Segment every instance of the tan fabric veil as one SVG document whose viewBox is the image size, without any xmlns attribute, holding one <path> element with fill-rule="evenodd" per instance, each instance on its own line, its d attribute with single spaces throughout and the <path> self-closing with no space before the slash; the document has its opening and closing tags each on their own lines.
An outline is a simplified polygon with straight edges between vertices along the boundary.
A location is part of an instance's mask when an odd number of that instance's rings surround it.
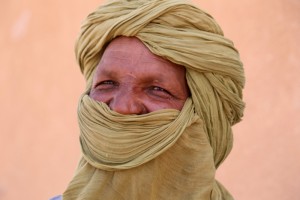
<svg viewBox="0 0 300 200">
<path fill-rule="evenodd" d="M 198 199 L 227 200 L 232 198 L 225 188 L 215 180 L 215 171 L 228 155 L 232 147 L 232 126 L 242 119 L 244 107 L 242 99 L 242 90 L 244 86 L 244 73 L 238 52 L 234 47 L 232 42 L 224 37 L 221 28 L 210 15 L 193 5 L 182 0 L 114 0 L 92 12 L 83 23 L 80 35 L 76 44 L 76 55 L 81 69 L 87 81 L 87 92 L 90 88 L 93 73 L 108 43 L 118 36 L 133 36 L 139 38 L 152 52 L 173 62 L 186 67 L 186 75 L 191 94 L 181 111 L 169 109 L 158 111 L 144 115 L 125 116 L 112 111 L 103 103 L 93 101 L 85 92 L 80 99 L 78 109 L 79 126 L 81 132 L 80 139 L 83 155 L 73 179 L 63 195 L 63 200 L 76 199 Z"/>
</svg>

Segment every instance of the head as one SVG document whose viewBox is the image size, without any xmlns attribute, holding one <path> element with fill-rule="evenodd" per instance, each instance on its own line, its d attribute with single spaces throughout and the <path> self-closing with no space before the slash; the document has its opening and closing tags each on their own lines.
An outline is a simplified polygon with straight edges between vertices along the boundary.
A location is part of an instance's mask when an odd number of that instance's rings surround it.
<svg viewBox="0 0 300 200">
<path fill-rule="evenodd" d="M 90 97 L 98 101 L 106 103 L 112 110 L 122 114 L 146 114 L 157 110 L 166 109 L 174 109 L 181 110 L 186 100 L 189 95 L 189 91 L 186 80 L 184 67 L 173 63 L 154 54 L 136 37 L 126 37 L 122 36 L 113 40 L 106 49 L 95 71 L 92 82 L 92 87 L 90 93 Z"/>
<path fill-rule="evenodd" d="M 202 10 L 182 0 L 168 0 L 164 1 L 156 0 L 137 0 L 127 1 L 119 0 L 110 2 L 89 15 L 83 24 L 81 33 L 77 41 L 75 51 L 81 70 L 87 81 L 87 88 L 90 92 L 90 96 L 96 100 L 104 102 L 113 110 L 125 114 L 141 114 L 167 108 L 173 108 L 180 110 L 187 96 L 191 97 L 195 112 L 204 122 L 204 128 L 213 150 L 216 168 L 226 158 L 232 147 L 232 131 L 231 126 L 239 122 L 243 116 L 244 104 L 242 97 L 242 92 L 245 80 L 243 66 L 240 60 L 238 51 L 230 40 L 224 37 L 222 29 L 212 17 Z M 144 88 L 148 87 L 146 79 L 151 83 L 158 83 L 162 79 L 172 85 L 180 95 L 166 95 L 163 101 L 151 99 Z M 155 84 L 150 84 L 154 92 L 161 93 L 167 89 Z M 118 79 L 112 81 L 112 73 Z M 122 36 L 130 37 L 124 41 Z M 106 72 L 107 77 L 103 77 Z M 167 71 L 169 75 L 165 76 Z M 185 76 L 188 88 L 185 82 Z"/>
</svg>

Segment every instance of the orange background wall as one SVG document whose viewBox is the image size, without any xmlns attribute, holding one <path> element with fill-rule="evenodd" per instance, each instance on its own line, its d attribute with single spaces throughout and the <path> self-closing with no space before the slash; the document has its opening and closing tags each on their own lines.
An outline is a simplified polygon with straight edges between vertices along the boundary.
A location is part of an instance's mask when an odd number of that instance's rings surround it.
<svg viewBox="0 0 300 200">
<path fill-rule="evenodd" d="M 77 100 L 84 88 L 84 82 L 74 58 L 74 42 L 79 31 L 80 23 L 86 15 L 99 5 L 101 1 L 91 0 L 87 1 L 33 0 L 2 0 L 0 4 L 0 137 L 0 200 L 28 199 L 35 200 L 47 199 L 62 192 L 70 181 L 80 155 L 76 114 Z M 300 0 L 254 0 L 250 1 L 242 0 L 197 0 L 200 7 L 212 14 L 221 25 L 227 37 L 233 40 L 240 53 L 244 64 L 247 80 L 244 97 L 247 104 L 244 120 L 234 127 L 235 142 L 233 150 L 229 157 L 218 170 L 217 176 L 238 200 L 298 200 L 300 196 L 300 50 Z"/>
</svg>

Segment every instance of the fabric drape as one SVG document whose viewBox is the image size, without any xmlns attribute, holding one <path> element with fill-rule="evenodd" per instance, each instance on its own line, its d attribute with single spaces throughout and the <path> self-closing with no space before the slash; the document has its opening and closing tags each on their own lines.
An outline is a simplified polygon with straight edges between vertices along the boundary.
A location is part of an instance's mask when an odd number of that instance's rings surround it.
<svg viewBox="0 0 300 200">
<path fill-rule="evenodd" d="M 142 165 L 161 154 L 173 145 L 183 133 L 185 129 L 198 119 L 194 112 L 194 108 L 190 99 L 187 100 L 181 112 L 173 109 L 167 109 L 150 113 L 151 114 L 129 116 L 120 114 L 113 111 L 104 103 L 93 100 L 88 95 L 84 95 L 81 100 L 78 113 L 81 132 L 81 137 L 80 139 L 84 158 L 93 166 L 100 169 L 111 171 L 122 169 L 128 169 Z"/>
<path fill-rule="evenodd" d="M 166 110 L 150 113 L 145 116 L 122 116 L 109 110 L 103 103 L 95 102 L 85 95 L 80 99 L 78 109 L 79 125 L 81 132 L 80 138 L 83 156 L 74 177 L 64 194 L 62 199 L 214 199 L 233 199 L 227 190 L 214 179 L 215 171 L 231 151 L 233 139 L 231 127 L 240 121 L 243 115 L 244 105 L 242 98 L 242 91 L 245 81 L 243 68 L 238 52 L 231 41 L 225 37 L 220 27 L 210 15 L 193 5 L 183 0 L 115 0 L 103 5 L 90 14 L 83 23 L 81 31 L 74 50 L 82 72 L 87 80 L 87 91 L 91 86 L 91 82 L 95 68 L 98 64 L 105 49 L 109 42 L 119 36 L 132 36 L 138 38 L 155 54 L 185 67 L 187 80 L 191 94 L 182 111 Z M 159 115 L 160 121 L 153 120 Z"/>
</svg>

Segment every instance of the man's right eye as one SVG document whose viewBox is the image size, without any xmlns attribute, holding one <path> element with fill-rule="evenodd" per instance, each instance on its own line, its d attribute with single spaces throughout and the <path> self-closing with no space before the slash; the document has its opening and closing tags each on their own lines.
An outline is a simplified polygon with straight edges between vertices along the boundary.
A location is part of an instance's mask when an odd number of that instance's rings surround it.
<svg viewBox="0 0 300 200">
<path fill-rule="evenodd" d="M 107 89 L 111 89 L 116 86 L 117 86 L 117 83 L 111 80 L 107 80 L 103 81 L 97 84 L 95 88 L 98 89 L 103 90 Z"/>
<path fill-rule="evenodd" d="M 115 83 L 114 82 L 110 80 L 106 80 L 106 81 L 99 82 L 101 83 L 98 85 L 103 85 L 101 84 L 108 85 L 114 85 Z"/>
</svg>

